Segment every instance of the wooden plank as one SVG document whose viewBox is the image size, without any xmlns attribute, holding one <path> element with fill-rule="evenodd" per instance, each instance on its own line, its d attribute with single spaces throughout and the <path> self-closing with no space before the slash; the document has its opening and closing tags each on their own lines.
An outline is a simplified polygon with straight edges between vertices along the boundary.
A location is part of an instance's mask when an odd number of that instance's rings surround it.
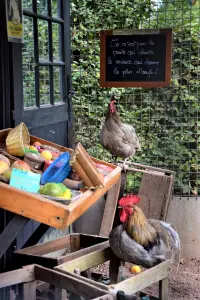
<svg viewBox="0 0 200 300">
<path fill-rule="evenodd" d="M 160 172 L 166 173 L 173 174 L 175 175 L 175 171 L 174 171 L 167 169 L 160 168 L 151 166 L 150 165 L 146 165 L 139 163 L 138 163 L 127 161 L 126 164 L 127 165 L 139 167 L 144 169 L 153 170 Z M 123 161 L 120 161 L 118 162 L 123 164 Z"/>
<path fill-rule="evenodd" d="M 74 234 L 70 236 L 70 243 L 71 247 L 69 248 L 71 248 L 71 252 L 74 252 L 80 250 L 80 235 L 78 234 Z"/>
<path fill-rule="evenodd" d="M 23 300 L 36 300 L 36 281 L 30 281 L 32 282 L 24 283 L 22 288 L 23 290 Z"/>
<path fill-rule="evenodd" d="M 38 242 L 47 231 L 49 228 L 49 226 L 45 224 L 41 223 L 38 227 L 29 238 L 23 246 L 22 249 L 25 248 L 32 246 L 38 243 Z"/>
<path fill-rule="evenodd" d="M 83 193 L 83 194 L 78 200 L 73 202 L 67 206 L 45 198 L 41 196 L 22 191 L 16 188 L 10 186 L 4 183 L 0 183 L 1 194 L 0 197 L 0 207 L 2 208 L 27 217 L 37 221 L 51 226 L 60 229 L 64 229 L 70 225 L 91 206 L 103 195 L 108 191 L 113 184 L 120 178 L 121 168 L 117 167 L 109 175 L 105 177 L 105 187 L 100 189 L 95 190 L 94 192 L 89 190 Z"/>
<path fill-rule="evenodd" d="M 84 233 L 80 233 L 80 247 L 83 248 L 90 247 L 104 242 L 108 240 L 108 239 L 109 238 L 105 237 L 98 235 L 93 235 Z"/>
<path fill-rule="evenodd" d="M 166 202 L 164 207 L 162 208 L 163 220 L 166 220 L 167 218 L 168 211 L 170 202 L 172 198 L 173 190 L 174 183 L 175 177 L 174 179 L 174 174 L 171 174 L 168 179 L 169 183 L 168 181 L 168 188 L 166 192 Z"/>
<path fill-rule="evenodd" d="M 69 248 L 69 250 L 71 246 L 70 241 L 70 235 L 68 235 L 61 238 L 51 241 L 43 243 L 20 250 L 14 252 L 18 254 L 24 254 L 37 255 L 41 256 L 52 252 L 57 251 L 64 248 Z"/>
<path fill-rule="evenodd" d="M 84 271 L 90 268 L 98 265 L 109 260 L 110 260 L 111 254 L 111 250 L 109 246 L 109 244 L 105 249 L 96 251 L 83 256 L 65 263 L 57 267 L 55 267 L 55 270 L 59 270 L 59 269 L 68 271 L 69 272 L 73 273 L 76 268 L 80 270 L 80 272 Z"/>
<path fill-rule="evenodd" d="M 94 246 L 83 249 L 80 250 L 69 254 L 64 256 L 60 257 L 57 259 L 58 265 L 60 265 L 66 262 L 68 262 L 70 261 L 86 255 L 92 253 L 90 252 L 94 252 L 98 250 L 102 250 L 108 248 L 109 246 L 109 241 L 106 241 L 106 242 L 95 245 Z"/>
<path fill-rule="evenodd" d="M 159 300 L 167 300 L 169 299 L 168 292 L 168 278 L 164 278 L 163 280 L 159 281 Z"/>
<path fill-rule="evenodd" d="M 18 215 L 15 215 L 9 223 L 1 234 L 0 237 L 0 258 L 3 256 L 6 251 L 10 246 L 27 223 L 30 220 L 26 218 Z M 8 201 L 8 199 L 6 199 L 4 200 Z M 1 192 L 2 194 L 2 191 Z"/>
<path fill-rule="evenodd" d="M 35 280 L 34 267 L 34 265 L 30 265 L 25 267 L 24 268 L 0 274 L 0 288 L 4 288 L 5 287 L 17 284 L 29 282 Z"/>
<path fill-rule="evenodd" d="M 146 217 L 148 218 L 157 219 L 161 219 L 163 205 L 164 207 L 166 203 L 166 190 L 168 186 L 168 180 L 169 176 L 167 176 L 163 173 L 154 171 L 152 171 L 148 174 L 143 174 L 143 175 L 139 191 L 139 196 L 140 194 L 141 199 L 138 205 L 143 211 Z"/>
<path fill-rule="evenodd" d="M 73 293 L 81 296 L 88 299 L 92 299 L 100 296 L 105 295 L 105 291 L 98 288 L 94 286 L 81 281 L 66 275 L 67 274 L 62 274 L 56 271 L 50 270 L 46 268 L 36 265 L 35 266 L 35 276 L 37 280 L 44 281 L 52 284 L 56 286 L 57 288 L 61 288 Z"/>
<path fill-rule="evenodd" d="M 108 192 L 107 194 L 106 203 L 103 216 L 100 230 L 99 235 L 102 236 L 108 237 L 111 230 L 112 230 L 113 224 L 114 219 L 117 205 L 119 194 L 120 186 L 121 182 L 121 178 L 118 179 L 118 180 Z"/>
<path fill-rule="evenodd" d="M 0 182 L 1 195 L 0 196 L 0 207 L 7 210 L 11 211 L 17 214 L 25 216 L 29 218 L 56 228 L 62 228 L 65 221 L 69 213 L 67 210 L 67 206 L 61 204 L 54 201 L 48 200 L 43 197 L 19 190 L 19 189 L 12 187 L 6 184 Z"/>
<path fill-rule="evenodd" d="M 139 291 L 140 291 L 158 281 L 162 280 L 168 276 L 170 266 L 171 266 L 170 260 L 168 260 L 158 265 L 132 277 L 125 280 L 115 285 L 111 286 L 109 290 L 111 293 L 115 293 L 119 290 L 120 290 L 124 291 L 126 295 L 131 295 Z"/>
</svg>

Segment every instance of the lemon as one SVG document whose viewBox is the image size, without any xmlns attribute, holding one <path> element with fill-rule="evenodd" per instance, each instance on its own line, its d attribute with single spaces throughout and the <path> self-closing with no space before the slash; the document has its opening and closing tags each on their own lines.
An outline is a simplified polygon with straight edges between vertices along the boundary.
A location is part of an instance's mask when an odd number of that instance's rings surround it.
<svg viewBox="0 0 200 300">
<path fill-rule="evenodd" d="M 41 155 L 47 160 L 51 160 L 52 159 L 52 155 L 50 151 L 46 150 L 45 150 L 41 152 Z"/>
<path fill-rule="evenodd" d="M 141 267 L 137 265 L 133 265 L 130 270 L 132 274 L 133 273 L 140 273 L 142 271 Z"/>
<path fill-rule="evenodd" d="M 66 190 L 62 196 L 63 197 L 58 197 L 60 198 L 68 200 L 71 200 L 72 196 L 72 194 L 70 190 L 71 189 L 66 189 Z"/>
<path fill-rule="evenodd" d="M 31 145 L 30 147 L 29 145 L 29 150 L 36 150 L 37 152 L 37 148 Z"/>
</svg>

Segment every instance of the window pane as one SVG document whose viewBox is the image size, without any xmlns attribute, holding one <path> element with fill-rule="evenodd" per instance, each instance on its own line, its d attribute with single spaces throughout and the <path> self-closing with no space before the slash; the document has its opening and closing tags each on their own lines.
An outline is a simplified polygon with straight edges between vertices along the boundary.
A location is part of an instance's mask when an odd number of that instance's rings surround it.
<svg viewBox="0 0 200 300">
<path fill-rule="evenodd" d="M 50 104 L 50 82 L 49 77 L 50 79 L 49 72 L 49 67 L 40 67 L 39 73 L 40 91 L 40 105 Z"/>
<path fill-rule="evenodd" d="M 27 10 L 31 10 L 32 12 L 32 0 L 24 0 L 22 1 L 23 9 Z"/>
<path fill-rule="evenodd" d="M 64 71 L 63 67 L 54 67 L 54 103 L 63 102 L 63 98 L 62 85 L 62 72 Z"/>
<path fill-rule="evenodd" d="M 42 60 L 49 60 L 48 42 L 48 22 L 43 20 L 38 20 L 38 36 L 39 54 L 39 59 Z"/>
<path fill-rule="evenodd" d="M 52 23 L 52 27 L 53 49 L 53 59 L 54 61 L 58 60 L 56 61 L 61 61 L 62 59 L 60 45 L 60 37 L 61 25 L 60 25 L 56 23 Z"/>
<path fill-rule="evenodd" d="M 33 28 L 33 22 L 32 18 L 24 17 L 24 44 L 22 50 L 23 75 L 23 87 L 24 103 L 24 107 L 29 107 L 34 106 L 36 105 L 35 96 L 35 70 L 34 53 L 34 49 Z"/>
<path fill-rule="evenodd" d="M 37 3 L 37 10 L 38 14 L 40 14 L 47 15 L 48 13 L 48 0 L 38 0 Z M 35 1 L 37 0 L 33 0 Z"/>
<path fill-rule="evenodd" d="M 51 0 L 52 15 L 52 16 L 56 16 L 55 17 L 59 16 L 58 9 L 58 2 L 61 0 Z"/>
</svg>

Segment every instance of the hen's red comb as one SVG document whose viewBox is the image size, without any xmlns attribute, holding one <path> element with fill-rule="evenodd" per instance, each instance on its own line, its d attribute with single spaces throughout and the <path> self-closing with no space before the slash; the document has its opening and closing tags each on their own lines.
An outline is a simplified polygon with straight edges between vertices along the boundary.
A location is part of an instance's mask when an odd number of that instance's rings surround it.
<svg viewBox="0 0 200 300">
<path fill-rule="evenodd" d="M 140 200 L 140 196 L 138 195 L 134 195 L 130 194 L 128 195 L 127 195 L 120 199 L 119 202 L 118 202 L 120 206 L 124 207 L 124 206 L 132 204 L 133 205 L 137 204 Z"/>
<path fill-rule="evenodd" d="M 113 98 L 111 98 L 111 101 L 109 105 L 111 113 L 112 112 L 116 111 L 115 110 L 115 106 L 116 100 Z"/>
</svg>

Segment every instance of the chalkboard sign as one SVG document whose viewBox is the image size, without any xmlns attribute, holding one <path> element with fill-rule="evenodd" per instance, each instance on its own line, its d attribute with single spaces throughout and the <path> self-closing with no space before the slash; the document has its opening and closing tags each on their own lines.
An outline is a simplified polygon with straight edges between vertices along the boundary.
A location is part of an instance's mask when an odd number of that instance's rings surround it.
<svg viewBox="0 0 200 300">
<path fill-rule="evenodd" d="M 157 30 L 102 30 L 100 34 L 100 45 L 101 49 L 100 64 L 100 86 L 105 87 L 165 87 L 170 85 L 171 75 L 172 45 L 172 29 L 159 29 Z"/>
</svg>

